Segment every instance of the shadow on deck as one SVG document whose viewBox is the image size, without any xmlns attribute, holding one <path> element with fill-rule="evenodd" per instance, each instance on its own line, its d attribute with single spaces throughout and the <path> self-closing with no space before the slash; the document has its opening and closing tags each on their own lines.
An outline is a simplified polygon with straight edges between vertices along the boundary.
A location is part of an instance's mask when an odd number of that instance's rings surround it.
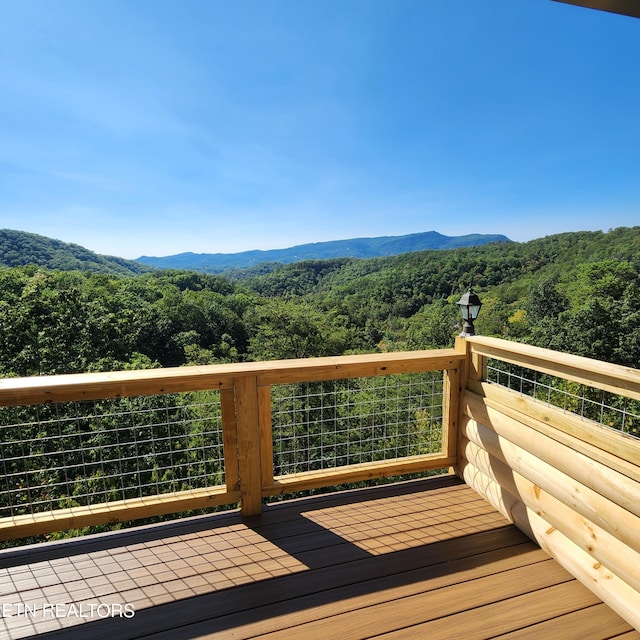
<svg viewBox="0 0 640 640">
<path fill-rule="evenodd" d="M 260 516 L 242 519 L 236 511 L 57 543 L 0 552 L 0 637 L 13 639 L 37 635 L 42 638 L 172 638 L 341 638 L 497 638 L 640 638 L 636 632 L 460 480 L 449 476 L 332 494 L 267 505 Z"/>
</svg>

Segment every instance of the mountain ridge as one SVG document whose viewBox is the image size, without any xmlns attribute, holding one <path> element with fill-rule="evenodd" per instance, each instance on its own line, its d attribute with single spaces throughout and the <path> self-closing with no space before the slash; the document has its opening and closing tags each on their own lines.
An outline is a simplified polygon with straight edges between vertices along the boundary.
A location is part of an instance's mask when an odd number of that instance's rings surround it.
<svg viewBox="0 0 640 640">
<path fill-rule="evenodd" d="M 187 252 L 166 256 L 141 256 L 135 261 L 154 268 L 191 270 L 218 273 L 231 269 L 251 267 L 262 263 L 273 262 L 287 264 L 307 260 L 341 258 L 363 258 L 384 257 L 425 250 L 449 249 L 487 244 L 493 242 L 512 242 L 507 236 L 500 234 L 470 234 L 458 236 L 447 236 L 434 231 L 428 231 L 398 236 L 364 237 L 302 244 L 281 249 L 261 250 L 254 250 L 232 253 L 199 253 Z"/>
<path fill-rule="evenodd" d="M 62 271 L 76 270 L 106 273 L 114 275 L 136 275 L 160 269 L 185 270 L 214 274 L 251 269 L 259 265 L 285 265 L 308 260 L 327 260 L 337 258 L 375 258 L 388 257 L 425 250 L 441 250 L 482 245 L 494 242 L 511 242 L 506 236 L 498 234 L 471 234 L 460 236 L 446 236 L 435 231 L 396 236 L 369 237 L 310 243 L 280 249 L 247 251 L 235 253 L 200 254 L 189 252 L 162 257 L 143 256 L 135 260 L 99 254 L 79 245 L 29 232 L 9 229 L 0 229 L 0 266 L 13 267 L 32 265 Z"/>
<path fill-rule="evenodd" d="M 0 229 L 0 266 L 9 267 L 17 267 L 31 265 L 64 271 L 77 270 L 112 274 L 117 275 L 136 275 L 151 271 L 150 267 L 137 262 L 114 256 L 108 256 L 96 253 L 79 245 L 62 241 L 30 232 L 8 229 Z"/>
</svg>

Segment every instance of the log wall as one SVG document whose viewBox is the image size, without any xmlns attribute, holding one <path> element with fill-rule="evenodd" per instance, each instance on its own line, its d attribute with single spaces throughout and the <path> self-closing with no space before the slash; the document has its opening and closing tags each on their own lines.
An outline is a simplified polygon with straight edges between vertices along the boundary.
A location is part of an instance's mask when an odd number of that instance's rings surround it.
<svg viewBox="0 0 640 640">
<path fill-rule="evenodd" d="M 570 356 L 564 362 L 562 354 L 519 344 L 511 351 L 509 342 L 487 338 L 470 338 L 467 343 L 470 366 L 469 378 L 461 398 L 457 474 L 634 627 L 640 629 L 640 441 L 484 380 L 487 356 L 500 356 L 512 363 L 570 379 L 579 376 L 581 382 L 635 399 L 640 385 L 640 372 Z"/>
</svg>

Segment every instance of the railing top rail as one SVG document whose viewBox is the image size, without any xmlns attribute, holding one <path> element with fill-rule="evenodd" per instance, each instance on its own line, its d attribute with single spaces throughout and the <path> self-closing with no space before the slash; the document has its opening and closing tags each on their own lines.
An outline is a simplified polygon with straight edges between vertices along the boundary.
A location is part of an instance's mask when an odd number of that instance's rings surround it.
<svg viewBox="0 0 640 640">
<path fill-rule="evenodd" d="M 467 337 L 472 351 L 480 355 L 491 357 L 586 385 L 631 398 L 640 400 L 640 370 L 601 361 L 502 339 L 480 336 Z"/>
<path fill-rule="evenodd" d="M 0 406 L 9 406 L 98 399 L 210 389 L 220 389 L 232 387 L 234 379 L 255 375 L 259 385 L 264 385 L 355 377 L 362 377 L 457 368 L 465 355 L 453 349 L 434 350 L 375 354 L 362 354 L 300 359 L 222 364 L 169 368 L 40 376 L 21 378 L 6 378 L 0 380 Z"/>
</svg>

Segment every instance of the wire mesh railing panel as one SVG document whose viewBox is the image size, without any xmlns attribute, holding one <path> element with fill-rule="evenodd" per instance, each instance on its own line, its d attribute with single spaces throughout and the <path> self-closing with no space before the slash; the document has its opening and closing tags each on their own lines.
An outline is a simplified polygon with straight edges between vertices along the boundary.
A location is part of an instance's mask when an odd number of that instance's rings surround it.
<svg viewBox="0 0 640 640">
<path fill-rule="evenodd" d="M 489 358 L 487 366 L 487 380 L 573 414 L 640 439 L 640 402 L 619 395 L 519 366 Z"/>
<path fill-rule="evenodd" d="M 216 486 L 224 483 L 224 465 L 220 395 L 216 390 L 164 395 L 1 408 L 0 416 L 0 517 L 47 511 L 73 506 L 81 506 L 131 498 L 146 497 L 176 491 Z"/>
<path fill-rule="evenodd" d="M 341 379 L 332 381 L 274 385 L 271 392 L 274 465 L 274 475 L 278 476 L 374 461 L 392 460 L 415 455 L 442 451 L 442 423 L 443 373 L 437 372 L 402 374 L 377 377 Z"/>
</svg>

